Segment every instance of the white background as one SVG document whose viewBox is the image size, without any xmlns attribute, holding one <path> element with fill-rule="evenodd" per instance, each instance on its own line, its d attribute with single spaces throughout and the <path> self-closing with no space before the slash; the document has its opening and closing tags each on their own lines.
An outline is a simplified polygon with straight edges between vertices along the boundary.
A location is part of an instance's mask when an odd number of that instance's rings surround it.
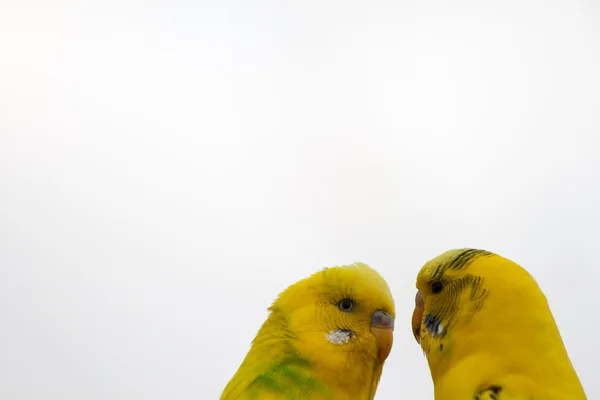
<svg viewBox="0 0 600 400">
<path fill-rule="evenodd" d="M 410 326 L 416 273 L 427 260 L 452 247 L 479 247 L 499 253 L 529 268 L 546 292 L 566 344 L 590 399 L 600 397 L 598 333 L 600 149 L 600 8 L 597 1 L 301 1 L 63 1 L 3 1 L 0 10 L 0 398 L 15 400 L 217 399 L 242 360 L 273 299 L 284 287 L 326 266 L 363 261 L 380 271 L 390 284 L 397 304 L 396 339 L 376 399 L 432 399 L 432 384 L 424 356 L 412 336 Z"/>
</svg>

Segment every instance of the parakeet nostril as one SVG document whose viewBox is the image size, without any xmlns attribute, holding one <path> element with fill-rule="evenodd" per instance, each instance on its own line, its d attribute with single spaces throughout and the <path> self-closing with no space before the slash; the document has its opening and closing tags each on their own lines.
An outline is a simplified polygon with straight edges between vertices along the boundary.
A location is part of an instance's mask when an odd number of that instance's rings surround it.
<svg viewBox="0 0 600 400">
<path fill-rule="evenodd" d="M 375 312 L 372 316 L 371 321 L 371 326 L 381 328 L 394 329 L 394 320 L 389 313 L 380 310 Z"/>
</svg>

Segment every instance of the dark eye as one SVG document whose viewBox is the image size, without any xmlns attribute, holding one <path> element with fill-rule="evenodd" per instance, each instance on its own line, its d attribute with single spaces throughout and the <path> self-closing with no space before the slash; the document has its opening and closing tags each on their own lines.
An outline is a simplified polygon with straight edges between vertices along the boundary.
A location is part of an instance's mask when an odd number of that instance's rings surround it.
<svg viewBox="0 0 600 400">
<path fill-rule="evenodd" d="M 438 281 L 434 281 L 431 285 L 431 289 L 433 294 L 437 294 L 441 292 L 442 291 L 444 286 L 442 282 Z"/>
<path fill-rule="evenodd" d="M 354 302 L 350 299 L 344 299 L 339 302 L 338 306 L 340 310 L 347 312 L 353 309 L 354 305 Z"/>
</svg>

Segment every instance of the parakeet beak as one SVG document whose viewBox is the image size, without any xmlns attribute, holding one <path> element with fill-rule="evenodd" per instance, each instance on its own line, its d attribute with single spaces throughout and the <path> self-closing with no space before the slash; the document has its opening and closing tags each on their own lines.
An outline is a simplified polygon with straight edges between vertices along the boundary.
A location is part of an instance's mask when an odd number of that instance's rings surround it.
<svg viewBox="0 0 600 400">
<path fill-rule="evenodd" d="M 420 291 L 417 291 L 415 298 L 415 308 L 413 312 L 412 319 L 412 328 L 415 339 L 420 345 L 420 334 L 424 311 L 424 302 L 421 296 Z"/>
<path fill-rule="evenodd" d="M 389 313 L 379 310 L 372 315 L 371 324 L 371 331 L 376 338 L 379 350 L 379 359 L 382 364 L 386 360 L 391 350 L 393 342 L 394 319 Z"/>
</svg>

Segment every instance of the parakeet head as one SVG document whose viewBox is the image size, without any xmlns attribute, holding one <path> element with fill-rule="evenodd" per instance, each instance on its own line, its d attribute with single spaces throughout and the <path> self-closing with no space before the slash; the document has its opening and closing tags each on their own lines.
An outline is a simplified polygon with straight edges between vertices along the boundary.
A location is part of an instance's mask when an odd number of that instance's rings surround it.
<svg viewBox="0 0 600 400">
<path fill-rule="evenodd" d="M 482 278 L 480 274 L 489 275 L 494 271 L 479 271 L 475 274 L 478 259 L 480 267 L 483 263 L 481 260 L 495 255 L 487 251 L 474 249 L 458 249 L 446 252 L 426 263 L 419 272 L 416 285 L 418 290 L 415 299 L 415 309 L 413 313 L 412 322 L 413 333 L 418 343 L 422 345 L 424 350 L 428 352 L 430 339 L 440 338 L 447 334 L 452 325 L 459 321 L 459 317 L 474 313 L 481 307 L 488 293 L 487 289 L 482 286 Z"/>
<path fill-rule="evenodd" d="M 465 248 L 447 251 L 426 263 L 419 272 L 416 285 L 418 290 L 416 295 L 412 323 L 413 334 L 427 356 L 432 373 L 457 357 L 463 357 L 467 354 L 479 351 L 491 341 L 498 345 L 502 342 L 518 341 L 522 344 L 537 340 L 535 335 L 516 334 L 508 335 L 509 329 L 516 333 L 517 329 L 542 331 L 547 328 L 552 332 L 556 329 L 545 297 L 534 279 L 527 271 L 517 264 L 496 254 L 483 250 Z"/>
<path fill-rule="evenodd" d="M 274 303 L 270 310 L 275 313 L 285 316 L 287 327 L 297 343 L 304 351 L 312 353 L 311 358 L 318 360 L 324 357 L 333 362 L 338 356 L 341 363 L 346 363 L 348 356 L 375 357 L 378 363 L 383 363 L 389 354 L 392 346 L 395 312 L 393 299 L 389 288 L 382 276 L 363 262 L 347 266 L 326 268 L 287 288 Z"/>
</svg>

